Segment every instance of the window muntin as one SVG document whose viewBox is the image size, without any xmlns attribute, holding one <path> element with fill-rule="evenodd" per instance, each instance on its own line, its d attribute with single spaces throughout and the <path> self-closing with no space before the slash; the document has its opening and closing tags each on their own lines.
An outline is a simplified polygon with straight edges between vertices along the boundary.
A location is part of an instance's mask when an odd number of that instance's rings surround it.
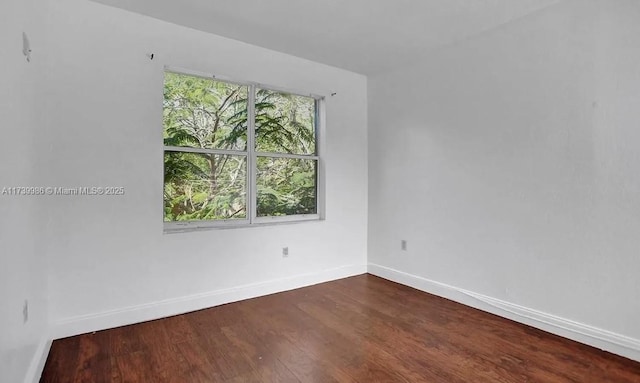
<svg viewBox="0 0 640 383">
<path fill-rule="evenodd" d="M 210 77 L 167 71 L 165 77 L 163 112 L 164 138 L 164 212 L 165 228 L 176 228 L 258 223 L 304 219 L 319 219 L 319 159 L 317 146 L 320 99 L 255 85 L 236 83 Z"/>
</svg>

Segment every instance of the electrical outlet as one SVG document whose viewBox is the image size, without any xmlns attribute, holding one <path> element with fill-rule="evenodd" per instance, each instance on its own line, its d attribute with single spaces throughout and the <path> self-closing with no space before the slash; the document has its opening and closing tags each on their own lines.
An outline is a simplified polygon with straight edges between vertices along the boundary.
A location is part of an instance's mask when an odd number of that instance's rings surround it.
<svg viewBox="0 0 640 383">
<path fill-rule="evenodd" d="M 283 247 L 282 250 L 282 254 L 283 258 L 287 258 L 289 255 L 289 248 L 287 247 Z"/>
<path fill-rule="evenodd" d="M 407 251 L 407 240 L 401 240 L 401 250 L 403 251 Z"/>
<path fill-rule="evenodd" d="M 23 313 L 23 323 L 25 324 L 28 322 L 29 318 L 29 311 L 28 300 L 25 300 L 23 306 L 22 315 Z"/>
</svg>

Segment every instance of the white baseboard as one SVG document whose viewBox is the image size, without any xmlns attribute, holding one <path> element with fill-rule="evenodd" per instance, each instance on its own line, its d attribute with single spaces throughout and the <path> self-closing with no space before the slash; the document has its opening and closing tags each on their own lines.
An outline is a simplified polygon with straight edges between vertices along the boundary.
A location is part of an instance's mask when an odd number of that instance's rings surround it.
<svg viewBox="0 0 640 383">
<path fill-rule="evenodd" d="M 559 317 L 473 292 L 458 288 L 421 277 L 375 264 L 368 264 L 368 273 L 398 283 L 472 307 L 537 328 L 550 333 L 557 335 L 607 351 L 640 362 L 640 340 L 628 337 L 615 333 Z"/>
<path fill-rule="evenodd" d="M 351 265 L 313 273 L 303 274 L 285 278 L 257 283 L 244 285 L 226 289 L 165 300 L 98 313 L 68 318 L 55 323 L 52 330 L 53 340 L 71 336 L 157 319 L 212 307 L 224 304 L 271 294 L 367 273 L 367 265 Z"/>
<path fill-rule="evenodd" d="M 52 342 L 52 340 L 47 338 L 42 340 L 39 344 L 30 365 L 24 380 L 24 383 L 38 383 L 39 381 L 47 359 Z"/>
</svg>

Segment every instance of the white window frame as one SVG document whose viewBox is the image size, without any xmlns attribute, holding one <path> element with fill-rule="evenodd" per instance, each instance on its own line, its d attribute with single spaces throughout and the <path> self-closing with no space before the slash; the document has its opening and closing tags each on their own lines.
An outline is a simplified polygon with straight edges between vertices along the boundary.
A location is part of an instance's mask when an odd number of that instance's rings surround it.
<svg viewBox="0 0 640 383">
<path fill-rule="evenodd" d="M 246 197 L 247 219 L 239 219 L 191 221 L 164 221 L 164 202 L 162 213 L 165 233 L 182 232 L 187 231 L 259 226 L 310 221 L 319 221 L 324 219 L 325 213 L 324 163 L 323 159 L 325 122 L 325 96 L 283 88 L 251 81 L 240 81 L 226 77 L 170 66 L 165 66 L 163 74 L 167 72 L 216 80 L 248 87 L 247 112 L 248 116 L 247 137 L 247 152 L 234 150 L 193 148 L 187 147 L 163 146 L 163 161 L 165 152 L 180 152 L 246 156 L 247 160 L 246 185 Z M 312 98 L 315 100 L 315 144 L 316 152 L 312 155 L 280 153 L 257 152 L 255 145 L 255 97 L 257 88 Z M 257 157 L 302 159 L 316 161 L 316 214 L 257 217 Z M 164 190 L 164 174 L 162 187 Z"/>
</svg>

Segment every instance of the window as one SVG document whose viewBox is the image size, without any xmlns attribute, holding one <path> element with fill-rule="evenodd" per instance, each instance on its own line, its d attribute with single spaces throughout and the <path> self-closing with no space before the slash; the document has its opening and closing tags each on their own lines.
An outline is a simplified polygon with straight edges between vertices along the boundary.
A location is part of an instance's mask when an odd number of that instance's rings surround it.
<svg viewBox="0 0 640 383">
<path fill-rule="evenodd" d="M 251 83 L 240 83 L 174 71 L 165 71 L 163 117 L 164 137 L 164 219 L 166 229 L 177 229 L 313 219 L 319 219 L 319 173 L 318 136 L 320 97 L 290 93 Z"/>
</svg>

